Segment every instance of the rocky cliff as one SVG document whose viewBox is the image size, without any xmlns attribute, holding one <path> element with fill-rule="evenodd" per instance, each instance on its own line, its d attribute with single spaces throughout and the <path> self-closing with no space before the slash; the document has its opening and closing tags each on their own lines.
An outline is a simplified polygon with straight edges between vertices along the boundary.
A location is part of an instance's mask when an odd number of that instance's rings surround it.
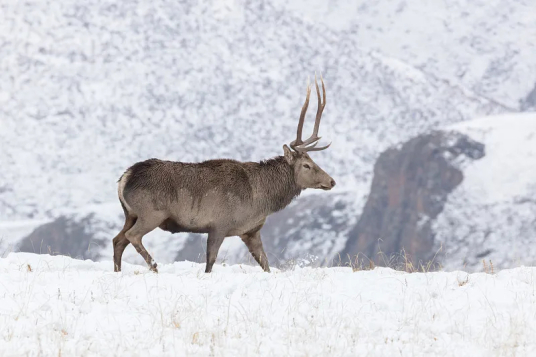
<svg viewBox="0 0 536 357">
<path fill-rule="evenodd" d="M 349 233 L 346 245 L 341 255 L 345 258 L 363 254 L 377 264 L 391 265 L 403 253 L 417 266 L 419 261 L 425 264 L 434 257 L 434 233 L 431 228 L 431 223 L 443 209 L 448 196 L 463 180 L 463 173 L 455 163 L 461 155 L 473 160 L 481 159 L 485 153 L 483 144 L 474 141 L 460 133 L 436 131 L 410 140 L 397 148 L 391 148 L 380 155 L 374 167 L 374 176 L 369 196 L 359 220 L 355 227 Z"/>
</svg>

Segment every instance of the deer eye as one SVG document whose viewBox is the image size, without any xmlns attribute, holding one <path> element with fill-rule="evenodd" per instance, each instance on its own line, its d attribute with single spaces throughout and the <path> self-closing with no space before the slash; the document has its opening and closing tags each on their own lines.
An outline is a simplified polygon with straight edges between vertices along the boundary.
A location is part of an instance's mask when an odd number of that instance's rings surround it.
<svg viewBox="0 0 536 357">
<path fill-rule="evenodd" d="M 307 169 L 308 169 L 312 168 L 307 164 L 304 164 L 303 167 Z"/>
</svg>

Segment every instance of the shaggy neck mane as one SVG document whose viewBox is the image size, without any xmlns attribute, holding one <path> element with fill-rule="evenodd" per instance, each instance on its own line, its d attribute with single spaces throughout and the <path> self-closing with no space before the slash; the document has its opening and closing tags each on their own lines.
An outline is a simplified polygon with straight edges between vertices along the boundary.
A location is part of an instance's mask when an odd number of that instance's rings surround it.
<svg viewBox="0 0 536 357">
<path fill-rule="evenodd" d="M 256 165 L 253 177 L 257 184 L 252 186 L 260 188 L 255 193 L 257 203 L 261 206 L 260 208 L 269 212 L 275 212 L 284 208 L 296 197 L 301 193 L 302 189 L 297 186 L 294 175 L 294 169 L 287 162 L 283 156 L 279 156 L 274 158 L 262 161 Z"/>
</svg>

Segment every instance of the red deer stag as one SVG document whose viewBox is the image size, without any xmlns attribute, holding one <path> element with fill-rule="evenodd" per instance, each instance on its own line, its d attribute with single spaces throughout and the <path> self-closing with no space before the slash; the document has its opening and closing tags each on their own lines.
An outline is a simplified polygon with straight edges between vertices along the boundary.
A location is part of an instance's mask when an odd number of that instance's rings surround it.
<svg viewBox="0 0 536 357">
<path fill-rule="evenodd" d="M 151 159 L 137 163 L 127 169 L 118 182 L 118 196 L 125 214 L 124 227 L 113 240 L 115 272 L 121 271 L 121 261 L 124 250 L 130 242 L 153 271 L 157 273 L 157 265 L 142 244 L 143 236 L 158 227 L 173 233 L 181 232 L 208 233 L 205 273 L 210 273 L 223 240 L 230 236 L 240 236 L 252 255 L 265 272 L 270 271 L 267 257 L 263 248 L 260 231 L 269 215 L 284 208 L 306 188 L 329 190 L 335 186 L 335 181 L 310 158 L 307 152 L 325 149 L 330 146 L 316 147 L 320 139 L 318 132 L 322 114 L 326 103 L 325 85 L 322 78 L 322 98 L 315 76 L 315 84 L 318 101 L 318 107 L 312 137 L 302 141 L 302 131 L 311 89 L 308 84 L 306 97 L 299 120 L 296 139 L 283 147 L 284 155 L 260 162 L 241 162 L 226 159 L 212 160 L 199 163 L 185 163 Z"/>
</svg>

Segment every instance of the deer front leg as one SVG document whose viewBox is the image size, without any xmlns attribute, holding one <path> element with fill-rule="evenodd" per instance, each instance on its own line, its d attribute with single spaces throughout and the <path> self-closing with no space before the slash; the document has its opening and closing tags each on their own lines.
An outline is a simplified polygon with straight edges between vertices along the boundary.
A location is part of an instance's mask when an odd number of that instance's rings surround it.
<svg viewBox="0 0 536 357">
<path fill-rule="evenodd" d="M 264 250 L 263 245 L 261 239 L 260 230 L 245 234 L 240 236 L 240 237 L 246 245 L 252 255 L 261 267 L 265 272 L 270 272 L 269 264 L 268 259 Z"/>
<path fill-rule="evenodd" d="M 217 257 L 218 252 L 225 237 L 226 236 L 222 234 L 215 231 L 209 233 L 207 241 L 207 249 L 206 268 L 205 273 L 210 273 L 215 262 Z"/>
</svg>

